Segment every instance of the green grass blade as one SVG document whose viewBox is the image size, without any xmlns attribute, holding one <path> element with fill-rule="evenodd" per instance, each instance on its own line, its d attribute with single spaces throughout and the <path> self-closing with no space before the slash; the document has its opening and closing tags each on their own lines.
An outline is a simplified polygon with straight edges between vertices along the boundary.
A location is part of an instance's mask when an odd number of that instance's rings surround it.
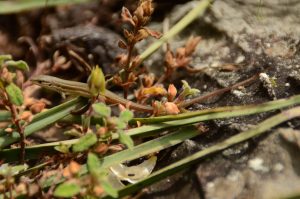
<svg viewBox="0 0 300 199">
<path fill-rule="evenodd" d="M 4 1 L 0 1 L 0 14 L 9 14 L 21 12 L 39 8 L 49 7 L 68 4 L 84 3 L 92 1 L 93 0 L 71 0 L 73 1 L 67 0 L 20 0 L 16 1 L 10 0 L 6 0 Z"/>
<path fill-rule="evenodd" d="M 133 160 L 158 151 L 162 150 L 180 143 L 187 139 L 193 138 L 199 134 L 198 130 L 194 127 L 190 126 L 189 127 L 185 127 L 175 132 L 152 140 L 139 145 L 134 147 L 133 149 L 129 149 L 107 156 L 102 159 L 100 159 L 101 161 L 101 168 L 98 169 L 104 169 L 116 164 L 118 164 L 127 161 Z M 45 188 L 53 184 L 54 183 L 52 179 L 50 179 L 44 183 L 43 186 Z M 87 173 L 87 169 L 85 164 L 81 171 L 81 175 Z M 59 182 L 54 182 L 57 183 L 61 183 Z"/>
<path fill-rule="evenodd" d="M 176 115 L 170 115 L 157 117 L 141 118 L 134 118 L 133 121 L 138 121 L 144 124 L 149 124 L 158 123 L 183 119 L 190 118 L 202 115 L 215 114 L 223 112 L 239 112 L 241 116 L 242 115 L 252 114 L 270 111 L 272 110 L 279 109 L 293 105 L 299 104 L 300 102 L 300 95 L 296 95 L 289 98 L 281 99 L 264 103 L 255 105 L 232 106 L 222 107 L 221 107 L 210 109 L 195 111 L 180 114 Z"/>
<path fill-rule="evenodd" d="M 141 127 L 128 130 L 126 133 L 131 136 L 145 136 L 157 131 L 182 126 L 188 125 L 203 121 L 226 118 L 253 114 L 280 109 L 293 105 L 300 104 L 300 94 L 292 97 L 269 102 L 257 105 L 236 106 L 228 107 L 222 107 L 213 109 L 205 110 L 198 111 L 171 116 L 156 117 L 148 119 L 146 118 L 140 118 L 136 120 L 142 120 L 142 122 L 152 122 L 156 123 L 160 120 L 164 121 L 172 119 L 176 121 L 170 121 L 162 123 L 156 124 L 145 125 Z M 61 144 L 70 145 L 76 143 L 79 139 L 72 139 L 70 140 L 50 143 L 33 146 L 26 148 L 26 159 L 33 159 L 38 158 L 47 153 L 52 154 L 57 152 L 53 148 Z M 16 155 L 20 153 L 19 147 L 14 149 L 9 149 L 0 151 L 0 155 L 8 162 L 19 160 Z M 117 139 L 118 138 L 117 134 L 114 134 L 113 139 Z M 181 118 L 178 120 L 176 119 Z"/>
<path fill-rule="evenodd" d="M 55 107 L 47 111 L 41 113 L 35 116 L 35 117 L 31 123 L 25 127 L 24 134 L 25 132 L 25 136 L 28 136 L 33 133 L 45 127 L 70 114 L 71 109 L 72 110 L 82 103 L 81 99 L 79 98 L 75 98 L 65 103 Z M 14 136 L 10 135 L 0 136 L 0 149 L 2 149 L 19 140 L 20 139 L 19 135 Z"/>
<path fill-rule="evenodd" d="M 206 156 L 217 152 L 225 149 L 229 147 L 260 135 L 271 129 L 273 127 L 281 123 L 289 120 L 296 117 L 300 117 L 300 107 L 295 107 L 269 118 L 264 121 L 260 123 L 254 128 L 231 137 L 218 144 L 214 145 L 183 159 L 164 168 L 155 172 L 145 179 L 135 184 L 130 185 L 119 191 L 119 197 L 124 196 L 139 190 L 142 188 L 152 184 L 183 169 L 184 169 L 191 165 L 195 163 L 200 159 L 206 157 Z"/>
</svg>

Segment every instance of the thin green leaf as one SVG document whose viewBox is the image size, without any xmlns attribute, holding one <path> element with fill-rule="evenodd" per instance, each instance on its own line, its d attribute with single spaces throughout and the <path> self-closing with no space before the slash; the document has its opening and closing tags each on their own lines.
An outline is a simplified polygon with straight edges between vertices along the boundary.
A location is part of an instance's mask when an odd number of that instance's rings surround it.
<svg viewBox="0 0 300 199">
<path fill-rule="evenodd" d="M 157 152 L 164 149 L 182 142 L 187 139 L 189 139 L 198 135 L 199 135 L 199 133 L 195 128 L 190 126 L 191 127 L 186 127 L 174 133 L 169 134 L 142 144 L 134 147 L 132 150 L 128 149 L 105 157 L 101 160 L 101 167 L 98 169 L 102 170 L 106 169 L 113 165 L 136 159 L 142 157 L 151 153 Z M 53 184 L 53 180 L 49 179 L 43 185 L 43 187 L 47 187 L 52 185 Z M 86 165 L 83 165 L 80 174 L 82 175 L 87 173 L 87 169 Z M 59 183 L 60 182 L 56 182 L 54 183 Z"/>
<path fill-rule="evenodd" d="M 225 107 L 221 107 L 217 108 L 185 113 L 174 116 L 167 116 L 148 118 L 136 118 L 133 120 L 140 121 L 143 123 L 155 123 L 162 122 L 161 124 L 157 124 L 145 125 L 141 127 L 131 129 L 125 132 L 130 136 L 149 136 L 154 132 L 159 130 L 163 130 L 176 127 L 183 125 L 194 124 L 192 123 L 213 119 L 219 119 L 229 117 L 248 115 L 258 113 L 270 111 L 286 107 L 295 105 L 300 103 L 300 95 L 296 95 L 288 98 L 268 102 L 256 105 L 237 106 Z M 49 143 L 33 146 L 26 147 L 26 159 L 37 158 L 44 153 L 54 153 L 53 147 L 58 145 L 63 144 L 69 145 L 78 142 L 78 139 L 71 139 L 71 140 Z M 18 154 L 20 154 L 20 148 L 14 148 L 0 151 L 0 155 L 6 162 L 17 161 Z M 118 134 L 113 134 L 112 140 L 118 139 Z M 0 137 L 0 149 L 1 147 L 1 141 L 2 137 Z"/>
<path fill-rule="evenodd" d="M 69 198 L 74 196 L 78 194 L 79 192 L 80 194 L 80 187 L 79 185 L 75 183 L 66 182 L 61 184 L 55 189 L 55 190 L 53 194 L 56 197 Z"/>
<path fill-rule="evenodd" d="M 215 108 L 189 112 L 176 115 L 171 115 L 155 117 L 143 118 L 134 118 L 133 120 L 134 122 L 138 121 L 145 124 L 152 124 L 165 122 L 185 119 L 190 118 L 201 118 L 197 121 L 202 121 L 212 119 L 218 119 L 226 117 L 230 117 L 247 115 L 259 113 L 279 109 L 290 106 L 295 105 L 300 103 L 300 95 L 296 95 L 291 97 L 272 101 L 259 104 L 254 104 L 239 106 L 233 106 L 219 107 Z M 197 117 L 202 116 L 204 117 Z"/>
<path fill-rule="evenodd" d="M 20 106 L 23 104 L 24 99 L 23 94 L 20 88 L 12 82 L 13 83 L 11 83 L 7 86 L 6 87 L 6 91 L 8 95 L 10 102 L 15 105 Z"/>
<path fill-rule="evenodd" d="M 55 107 L 47 111 L 37 114 L 29 125 L 25 127 L 24 134 L 25 132 L 25 136 L 28 136 L 33 133 L 57 121 L 70 114 L 70 113 L 73 109 L 79 105 L 82 105 L 82 101 L 81 98 L 76 98 L 74 99 L 69 101 L 65 103 Z M 6 134 L 5 136 L 1 136 L 0 139 L 0 149 L 4 148 L 15 142 L 16 142 L 20 139 L 19 135 L 15 136 L 11 136 Z"/>
<path fill-rule="evenodd" d="M 164 168 L 153 173 L 145 179 L 140 181 L 135 184 L 130 185 L 119 191 L 120 197 L 127 195 L 141 189 L 142 187 L 146 187 L 179 171 L 186 168 L 191 165 L 197 163 L 198 160 L 207 156 L 225 149 L 234 145 L 255 137 L 261 135 L 269 130 L 273 127 L 278 125 L 283 122 L 287 121 L 296 117 L 300 117 L 300 107 L 296 107 L 285 111 L 267 119 L 260 123 L 254 128 L 231 137 L 219 143 L 205 149 L 187 157 L 183 159 Z"/>
<path fill-rule="evenodd" d="M 7 0 L 3 1 L 0 1 L 0 14 L 8 14 L 21 12 L 30 10 L 38 8 L 50 7 L 55 6 L 67 4 L 72 4 L 79 3 L 90 2 L 94 0 L 71 0 L 73 1 L 67 0 L 51 0 L 47 1 L 41 0 L 34 0 L 20 1 L 16 1 Z"/>
<path fill-rule="evenodd" d="M 11 61 L 6 61 L 5 64 L 9 69 L 17 69 L 25 71 L 29 71 L 29 67 L 25 61 L 19 60 L 20 61 L 9 60 Z"/>
<path fill-rule="evenodd" d="M 77 143 L 72 146 L 72 151 L 75 152 L 81 152 L 87 150 L 97 142 L 97 136 L 93 133 L 87 133 L 85 136 L 81 137 Z"/>
</svg>

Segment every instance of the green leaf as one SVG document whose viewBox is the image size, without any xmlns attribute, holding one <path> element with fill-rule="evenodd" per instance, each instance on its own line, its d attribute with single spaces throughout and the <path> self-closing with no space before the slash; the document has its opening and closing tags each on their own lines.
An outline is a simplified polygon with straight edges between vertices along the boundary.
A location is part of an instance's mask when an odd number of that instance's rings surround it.
<svg viewBox="0 0 300 199">
<path fill-rule="evenodd" d="M 123 121 L 127 123 L 128 122 L 133 119 L 134 115 L 132 112 L 132 111 L 125 109 L 127 110 L 122 111 L 120 114 L 119 118 Z"/>
<path fill-rule="evenodd" d="M 131 137 L 123 131 L 119 131 L 119 141 L 124 144 L 130 149 L 132 149 L 134 147 L 134 143 Z"/>
<path fill-rule="evenodd" d="M 107 106 L 103 103 L 96 103 L 98 104 L 94 104 L 92 105 L 93 109 L 97 115 L 104 117 L 109 117 L 111 115 L 111 111 L 110 107 Z"/>
<path fill-rule="evenodd" d="M 72 151 L 75 152 L 80 152 L 84 151 L 88 149 L 92 146 L 97 142 L 97 138 L 95 134 L 91 133 L 89 133 L 79 139 L 77 143 L 75 143 L 72 147 Z"/>
<path fill-rule="evenodd" d="M 28 169 L 28 165 L 27 164 L 21 165 L 11 166 L 8 164 L 2 164 L 0 167 L 0 175 L 2 176 L 11 175 L 15 175 L 27 169 Z"/>
<path fill-rule="evenodd" d="M 26 62 L 21 60 L 17 61 L 9 60 L 11 61 L 6 61 L 5 64 L 9 69 L 17 69 L 25 71 L 29 71 L 29 67 Z"/>
<path fill-rule="evenodd" d="M 15 105 L 20 106 L 22 105 L 24 100 L 22 92 L 20 88 L 13 83 L 11 83 L 7 86 L 6 87 L 6 91 L 8 95 L 10 102 Z"/>
<path fill-rule="evenodd" d="M 80 191 L 80 187 L 79 185 L 75 183 L 66 182 L 61 184 L 55 189 L 53 196 L 54 195 L 56 197 L 60 197 L 67 198 L 77 195 Z"/>
<path fill-rule="evenodd" d="M 101 181 L 101 185 L 105 192 L 109 195 L 115 198 L 118 198 L 118 191 L 112 187 L 112 185 L 106 180 L 108 179 L 102 179 Z"/>
<path fill-rule="evenodd" d="M 191 88 L 187 81 L 183 80 L 182 81 L 183 84 L 182 89 L 183 89 L 182 94 L 184 97 L 191 95 L 193 96 L 194 95 L 198 94 L 200 91 L 197 89 Z"/>
<path fill-rule="evenodd" d="M 55 150 L 60 152 L 66 154 L 70 152 L 69 150 L 71 146 L 71 145 L 60 144 L 60 145 L 54 147 Z"/>
<path fill-rule="evenodd" d="M 0 68 L 1 68 L 4 62 L 4 61 L 9 60 L 13 59 L 12 58 L 12 56 L 10 55 L 0 55 Z"/>
<path fill-rule="evenodd" d="M 66 131 L 65 130 L 64 135 L 68 136 L 77 137 L 75 138 L 80 138 L 82 135 L 82 133 L 75 129 L 71 129 Z"/>
<path fill-rule="evenodd" d="M 127 127 L 127 123 L 126 123 L 123 121 L 117 118 L 115 121 L 115 122 L 117 129 L 122 130 L 126 128 Z"/>
<path fill-rule="evenodd" d="M 99 159 L 96 154 L 92 153 L 90 153 L 88 154 L 87 165 L 88 170 L 92 175 L 96 176 L 94 175 L 98 175 L 96 174 L 99 173 L 99 169 L 101 168 L 101 161 L 100 163 Z"/>
</svg>

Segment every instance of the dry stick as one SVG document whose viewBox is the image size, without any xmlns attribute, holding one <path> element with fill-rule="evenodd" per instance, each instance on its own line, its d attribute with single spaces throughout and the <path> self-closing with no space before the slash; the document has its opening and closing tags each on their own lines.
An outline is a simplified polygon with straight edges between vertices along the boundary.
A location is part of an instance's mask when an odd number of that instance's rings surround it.
<svg viewBox="0 0 300 199">
<path fill-rule="evenodd" d="M 191 100 L 182 102 L 179 106 L 180 107 L 184 108 L 189 106 L 195 103 L 203 102 L 204 101 L 210 98 L 215 96 L 220 95 L 226 92 L 239 87 L 242 86 L 244 86 L 251 83 L 255 80 L 258 79 L 259 75 L 260 74 L 257 74 L 245 80 L 228 87 L 221 89 L 219 89 L 210 93 L 206 95 L 197 97 L 192 99 Z"/>
</svg>

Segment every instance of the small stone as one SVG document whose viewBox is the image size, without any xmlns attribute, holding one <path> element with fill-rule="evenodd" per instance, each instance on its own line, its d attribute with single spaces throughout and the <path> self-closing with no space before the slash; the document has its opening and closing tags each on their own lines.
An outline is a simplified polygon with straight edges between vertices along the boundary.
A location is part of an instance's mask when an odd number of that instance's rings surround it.
<svg viewBox="0 0 300 199">
<path fill-rule="evenodd" d="M 273 168 L 275 171 L 280 172 L 284 169 L 284 166 L 280 163 L 276 163 Z"/>
<path fill-rule="evenodd" d="M 212 182 L 208 182 L 210 183 L 207 183 L 206 187 L 207 185 L 207 188 L 212 188 L 216 185 Z"/>
<path fill-rule="evenodd" d="M 245 56 L 241 55 L 237 57 L 235 61 L 236 64 L 238 64 L 244 61 L 245 60 Z"/>
<path fill-rule="evenodd" d="M 270 169 L 262 164 L 264 163 L 263 159 L 259 158 L 255 158 L 248 161 L 248 166 L 255 171 L 268 172 L 269 170 Z"/>
<path fill-rule="evenodd" d="M 244 92 L 237 90 L 233 90 L 232 93 L 232 95 L 233 93 L 236 97 L 241 98 L 246 95 Z"/>
</svg>

